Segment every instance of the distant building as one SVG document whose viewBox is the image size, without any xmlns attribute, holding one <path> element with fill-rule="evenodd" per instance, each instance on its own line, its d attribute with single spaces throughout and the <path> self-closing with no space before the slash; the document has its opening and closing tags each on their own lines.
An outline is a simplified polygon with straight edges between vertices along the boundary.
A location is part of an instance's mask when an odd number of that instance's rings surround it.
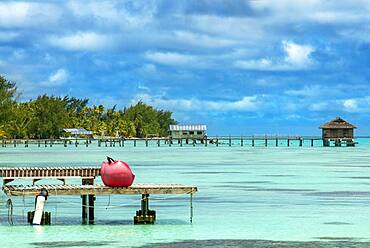
<svg viewBox="0 0 370 248">
<path fill-rule="evenodd" d="M 207 129 L 206 125 L 170 125 L 169 128 L 171 138 L 176 139 L 204 139 L 206 136 L 206 129 Z"/>
<path fill-rule="evenodd" d="M 355 125 L 351 124 L 348 122 L 339 117 L 337 117 L 319 127 L 322 129 L 322 138 L 324 142 L 324 146 L 329 146 L 330 142 L 331 141 L 335 141 L 335 146 L 339 146 L 344 142 L 349 146 L 353 146 L 354 144 L 353 140 L 354 136 L 354 129 L 357 128 Z"/>
<path fill-rule="evenodd" d="M 92 131 L 89 131 L 83 128 L 67 128 L 63 129 L 63 136 L 66 137 L 72 137 L 77 138 L 82 137 L 91 136 L 93 135 Z"/>
</svg>

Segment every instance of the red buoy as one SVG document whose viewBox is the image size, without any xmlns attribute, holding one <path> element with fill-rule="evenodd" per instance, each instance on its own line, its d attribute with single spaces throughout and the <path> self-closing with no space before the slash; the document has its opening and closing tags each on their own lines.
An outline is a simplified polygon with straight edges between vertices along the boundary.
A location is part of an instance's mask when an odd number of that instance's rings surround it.
<svg viewBox="0 0 370 248">
<path fill-rule="evenodd" d="M 101 174 L 102 180 L 104 184 L 105 185 L 109 187 L 126 187 L 131 186 L 134 180 L 135 176 L 128 165 L 125 162 L 117 160 L 113 160 L 112 158 L 108 157 L 107 156 L 108 160 L 107 162 L 102 162 L 101 167 Z"/>
</svg>

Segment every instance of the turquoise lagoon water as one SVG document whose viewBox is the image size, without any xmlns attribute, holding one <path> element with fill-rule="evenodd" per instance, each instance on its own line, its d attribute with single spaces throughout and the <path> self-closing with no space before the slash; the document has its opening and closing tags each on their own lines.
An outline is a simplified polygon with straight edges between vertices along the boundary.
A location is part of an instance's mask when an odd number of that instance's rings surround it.
<svg viewBox="0 0 370 248">
<path fill-rule="evenodd" d="M 194 147 L 163 146 L 157 147 L 154 142 L 147 147 L 143 143 L 135 147 L 127 143 L 125 147 L 97 147 L 96 143 L 89 146 L 69 147 L 56 146 L 50 147 L 12 147 L 0 148 L 0 166 L 98 166 L 106 155 L 123 160 L 130 164 L 136 175 L 136 183 L 178 183 L 196 185 L 200 191 L 194 195 L 194 219 L 191 225 L 189 221 L 190 213 L 188 195 L 153 195 L 149 207 L 157 211 L 157 224 L 144 226 L 131 224 L 133 217 L 140 204 L 140 196 L 97 196 L 95 216 L 95 225 L 81 225 L 81 200 L 79 196 L 50 197 L 46 204 L 47 210 L 52 212 L 52 226 L 33 226 L 26 225 L 26 213 L 33 209 L 34 198 L 30 197 L 13 197 L 14 208 L 13 225 L 8 225 L 8 210 L 5 206 L 6 196 L 0 195 L 0 247 L 128 247 L 185 240 L 238 239 L 264 239 L 282 241 L 313 241 L 317 240 L 362 241 L 370 241 L 370 140 L 360 139 L 357 147 L 321 147 L 318 142 L 312 149 L 309 142 L 302 147 L 295 143 L 288 147 L 282 143 L 280 147 L 274 147 L 274 141 L 266 148 L 262 142 L 255 147 L 245 143 L 243 147 L 236 143 L 231 147 L 226 144 L 218 147 L 198 145 Z M 14 184 L 29 183 L 26 181 L 18 181 Z"/>
</svg>

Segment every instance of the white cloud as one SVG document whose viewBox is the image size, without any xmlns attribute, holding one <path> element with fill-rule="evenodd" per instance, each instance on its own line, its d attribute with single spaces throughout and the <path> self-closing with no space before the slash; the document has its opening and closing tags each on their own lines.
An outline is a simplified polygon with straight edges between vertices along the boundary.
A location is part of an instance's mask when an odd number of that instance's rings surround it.
<svg viewBox="0 0 370 248">
<path fill-rule="evenodd" d="M 119 7 L 118 2 L 106 1 L 68 1 L 67 6 L 72 13 L 79 18 L 87 18 L 94 21 L 97 25 L 101 26 L 112 27 L 112 25 L 116 25 L 121 26 L 125 28 L 129 27 L 134 28 L 142 26 L 151 22 L 155 11 L 155 7 L 148 1 L 141 3 L 138 1 L 136 1 L 135 6 L 135 10 L 130 11 L 123 7 Z"/>
<path fill-rule="evenodd" d="M 48 80 L 41 83 L 42 86 L 52 87 L 54 86 L 58 86 L 63 84 L 68 80 L 69 76 L 69 75 L 68 71 L 62 68 L 61 68 L 56 71 L 50 74 Z"/>
<path fill-rule="evenodd" d="M 202 100 L 194 98 L 188 99 L 167 99 L 146 94 L 139 94 L 131 101 L 134 103 L 141 100 L 149 104 L 157 107 L 166 109 L 182 111 L 256 111 L 263 106 L 262 96 L 246 96 L 239 100 L 233 101 L 228 101 L 222 100 L 218 101 Z"/>
<path fill-rule="evenodd" d="M 183 54 L 172 52 L 145 52 L 145 57 L 150 60 L 161 64 L 174 66 L 175 65 L 187 65 L 192 64 L 197 62 L 196 56 Z"/>
<path fill-rule="evenodd" d="M 307 69 L 314 64 L 310 56 L 314 49 L 311 45 L 300 45 L 292 42 L 282 41 L 283 49 L 285 53 L 285 57 L 283 59 L 279 59 L 275 61 L 267 58 L 263 58 L 255 60 L 239 60 L 235 61 L 233 65 L 238 68 L 248 70 L 278 71 L 291 70 L 298 70 Z"/>
<path fill-rule="evenodd" d="M 157 71 L 157 69 L 155 65 L 153 64 L 147 64 L 143 65 L 143 66 L 139 68 L 139 71 L 143 73 L 156 73 Z"/>
<path fill-rule="evenodd" d="M 228 46 L 235 45 L 239 42 L 235 41 L 237 40 L 233 40 L 222 38 L 215 36 L 211 36 L 204 34 L 195 33 L 186 31 L 176 31 L 175 34 L 176 39 L 186 44 L 190 44 L 194 46 L 197 46 L 211 48 L 224 47 Z"/>
<path fill-rule="evenodd" d="M 19 33 L 15 32 L 7 31 L 0 31 L 0 42 L 8 42 L 13 40 L 19 36 Z"/>
<path fill-rule="evenodd" d="M 291 90 L 285 90 L 284 93 L 288 95 L 295 96 L 299 96 L 310 97 L 317 96 L 325 91 L 326 91 L 329 89 L 321 85 L 311 85 L 307 86 L 307 85 L 302 88 L 303 89 Z M 333 90 L 337 91 L 336 89 Z"/>
<path fill-rule="evenodd" d="M 351 112 L 356 112 L 358 109 L 358 105 L 356 100 L 354 99 L 346 99 L 348 100 L 344 100 L 343 105 L 346 111 Z"/>
<path fill-rule="evenodd" d="M 0 2 L 0 26 L 5 27 L 27 27 L 34 26 L 38 27 L 43 26 L 54 24 L 58 21 L 61 15 L 61 11 L 55 6 L 51 4 L 46 3 L 24 2 Z"/>
<path fill-rule="evenodd" d="M 250 70 L 274 70 L 276 69 L 271 60 L 263 58 L 264 59 L 254 60 L 236 60 L 238 61 L 234 62 L 234 66 L 238 68 Z"/>
<path fill-rule="evenodd" d="M 314 49 L 312 46 L 308 45 L 300 45 L 292 42 L 284 41 L 283 42 L 283 46 L 286 53 L 285 61 L 293 66 L 299 67 L 300 68 L 309 66 L 312 62 L 310 56 Z"/>
<path fill-rule="evenodd" d="M 112 48 L 114 38 L 110 35 L 101 34 L 93 32 L 78 32 L 70 35 L 60 36 L 53 36 L 49 37 L 49 43 L 55 46 L 68 50 L 81 50 L 96 51 L 108 49 Z"/>
</svg>

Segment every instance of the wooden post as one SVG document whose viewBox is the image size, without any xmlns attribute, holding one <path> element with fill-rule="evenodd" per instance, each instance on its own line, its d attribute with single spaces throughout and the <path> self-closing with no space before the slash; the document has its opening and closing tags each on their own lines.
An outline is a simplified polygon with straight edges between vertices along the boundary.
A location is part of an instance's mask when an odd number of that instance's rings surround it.
<svg viewBox="0 0 370 248">
<path fill-rule="evenodd" d="M 216 141 L 216 147 L 220 146 L 219 145 L 219 140 L 217 136 Z"/>
<path fill-rule="evenodd" d="M 101 147 L 101 141 L 102 140 L 98 139 L 98 147 Z"/>
<path fill-rule="evenodd" d="M 40 147 L 40 139 L 38 139 L 38 147 Z"/>
<path fill-rule="evenodd" d="M 299 140 L 299 146 L 302 147 L 303 145 L 303 139 L 301 137 Z"/>
<path fill-rule="evenodd" d="M 87 195 L 83 195 L 81 196 L 82 198 L 82 224 L 87 224 L 88 211 L 87 210 L 88 206 L 87 205 Z"/>
<path fill-rule="evenodd" d="M 44 146 L 47 147 L 47 140 L 44 141 Z"/>
<path fill-rule="evenodd" d="M 134 139 L 134 147 L 136 147 L 136 139 Z"/>
<path fill-rule="evenodd" d="M 146 147 L 148 147 L 148 140 L 146 138 L 145 141 Z"/>
<path fill-rule="evenodd" d="M 136 216 L 134 216 L 134 224 L 154 224 L 156 218 L 156 214 L 154 210 L 149 210 L 149 194 L 142 194 L 141 205 L 141 209 L 137 211 L 136 212 Z"/>
<path fill-rule="evenodd" d="M 25 140 L 25 147 L 28 147 L 28 140 Z"/>
<path fill-rule="evenodd" d="M 290 139 L 288 137 L 287 141 L 287 145 L 289 148 L 290 144 Z"/>
<path fill-rule="evenodd" d="M 89 224 L 93 224 L 94 222 L 94 207 L 95 195 L 83 195 L 82 202 L 83 200 L 82 216 L 83 224 L 85 219 L 86 222 L 87 216 L 87 211 L 88 213 Z M 94 183 L 94 179 L 82 179 L 82 185 L 93 185 Z M 88 197 L 88 201 L 87 203 L 87 199 Z M 85 204 L 84 203 L 85 200 Z M 88 206 L 87 204 L 88 202 Z M 85 209 L 84 208 L 85 205 Z"/>
<path fill-rule="evenodd" d="M 181 137 L 180 142 L 180 147 L 184 146 L 183 145 L 183 141 Z"/>
<path fill-rule="evenodd" d="M 253 136 L 252 138 L 252 147 L 256 146 L 255 145 L 255 141 Z"/>
<path fill-rule="evenodd" d="M 15 139 L 13 140 L 14 146 L 15 148 L 16 146 L 16 140 Z"/>
<path fill-rule="evenodd" d="M 277 137 L 276 140 L 276 147 L 278 147 L 278 142 L 279 142 Z"/>
<path fill-rule="evenodd" d="M 241 137 L 241 147 L 243 147 L 243 137 Z"/>
<path fill-rule="evenodd" d="M 311 147 L 313 147 L 314 143 L 314 139 L 311 139 Z"/>
<path fill-rule="evenodd" d="M 268 141 L 267 137 L 266 139 L 265 137 L 265 147 L 267 147 Z"/>
<path fill-rule="evenodd" d="M 231 147 L 231 137 L 229 137 L 229 147 Z"/>
<path fill-rule="evenodd" d="M 95 196 L 93 195 L 88 195 L 89 211 L 89 224 L 94 224 L 94 206 Z"/>
<path fill-rule="evenodd" d="M 160 147 L 160 139 L 158 139 L 157 142 L 157 146 Z"/>
</svg>

